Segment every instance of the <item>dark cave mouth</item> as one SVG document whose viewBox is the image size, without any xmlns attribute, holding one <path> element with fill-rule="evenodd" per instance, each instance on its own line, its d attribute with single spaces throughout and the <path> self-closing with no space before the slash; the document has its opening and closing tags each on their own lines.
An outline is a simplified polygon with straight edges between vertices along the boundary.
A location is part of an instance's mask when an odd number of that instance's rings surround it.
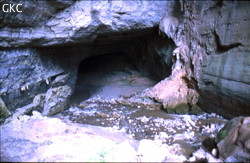
<svg viewBox="0 0 250 163">
<path fill-rule="evenodd" d="M 81 102 L 90 98 L 99 96 L 103 98 L 114 99 L 121 97 L 127 97 L 153 86 L 163 79 L 159 79 L 159 77 L 151 76 L 150 73 L 140 71 L 136 65 L 136 63 L 131 56 L 127 53 L 120 51 L 121 52 L 111 53 L 96 56 L 85 59 L 81 62 L 78 68 L 78 75 L 75 88 L 75 91 L 71 98 L 71 105 L 79 104 Z"/>
<path fill-rule="evenodd" d="M 172 39 L 164 38 L 158 34 L 158 28 L 151 28 L 145 30 L 122 33 L 114 33 L 98 36 L 97 40 L 93 44 L 93 50 L 86 57 L 81 59 L 82 60 L 79 64 L 76 84 L 74 93 L 71 98 L 71 104 L 76 104 L 80 102 L 96 96 L 99 96 L 107 98 L 118 98 L 122 96 L 128 97 L 134 93 L 142 91 L 153 86 L 162 80 L 171 75 L 172 69 L 172 53 L 176 46 Z"/>
</svg>

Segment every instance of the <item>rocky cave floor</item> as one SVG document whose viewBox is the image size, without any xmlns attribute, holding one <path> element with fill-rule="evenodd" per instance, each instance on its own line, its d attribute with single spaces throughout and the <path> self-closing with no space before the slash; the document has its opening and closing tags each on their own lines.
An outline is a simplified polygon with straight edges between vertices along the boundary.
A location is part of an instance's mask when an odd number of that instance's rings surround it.
<svg viewBox="0 0 250 163">
<path fill-rule="evenodd" d="M 35 111 L 28 115 L 23 115 L 13 119 L 1 126 L 1 161 L 30 161 L 34 162 L 41 161 L 77 161 L 84 162 L 93 161 L 97 162 L 102 161 L 142 162 L 149 161 L 153 162 L 194 161 L 205 158 L 212 162 L 222 161 L 213 156 L 217 151 L 210 152 L 206 151 L 202 143 L 206 138 L 213 138 L 224 125 L 228 121 L 218 115 L 201 112 L 195 115 L 186 115 L 168 114 L 154 105 L 145 105 L 144 103 L 129 97 L 133 96 L 147 88 L 153 86 L 156 82 L 142 75 L 138 72 L 125 64 L 115 64 L 115 62 L 109 66 L 102 63 L 98 66 L 90 71 L 79 74 L 75 93 L 72 97 L 70 107 L 62 112 L 52 117 L 44 117 L 39 112 Z M 139 99 L 142 101 L 147 99 Z"/>
</svg>

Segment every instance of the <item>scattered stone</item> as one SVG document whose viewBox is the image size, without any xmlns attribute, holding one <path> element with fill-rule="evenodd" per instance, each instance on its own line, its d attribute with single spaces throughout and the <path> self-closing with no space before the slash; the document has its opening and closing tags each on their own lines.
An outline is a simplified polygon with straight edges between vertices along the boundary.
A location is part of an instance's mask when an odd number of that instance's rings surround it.
<svg viewBox="0 0 250 163">
<path fill-rule="evenodd" d="M 81 103 L 77 106 L 80 108 L 84 108 L 89 105 L 86 103 Z"/>
<path fill-rule="evenodd" d="M 6 123 L 7 123 L 13 120 L 18 119 L 19 119 L 20 116 L 23 116 L 28 114 L 31 113 L 32 109 L 33 111 L 33 103 L 30 104 L 25 106 L 17 109 L 15 113 L 10 117 L 7 119 L 6 120 L 5 124 Z"/>
<path fill-rule="evenodd" d="M 144 115 L 141 119 L 141 120 L 143 123 L 147 123 L 148 122 L 150 118 L 148 118 L 145 116 Z"/>
<path fill-rule="evenodd" d="M 212 152 L 211 152 L 213 156 L 218 157 L 218 150 L 216 148 L 212 149 Z"/>
<path fill-rule="evenodd" d="M 116 118 L 120 118 L 121 116 L 121 115 L 115 112 L 113 114 L 112 112 L 112 117 Z"/>
<path fill-rule="evenodd" d="M 98 117 L 101 118 L 107 118 L 108 117 L 107 114 L 103 113 L 97 113 Z"/>
<path fill-rule="evenodd" d="M 26 115 L 22 115 L 17 118 L 22 122 L 25 122 L 29 120 L 30 118 L 30 116 Z"/>
</svg>

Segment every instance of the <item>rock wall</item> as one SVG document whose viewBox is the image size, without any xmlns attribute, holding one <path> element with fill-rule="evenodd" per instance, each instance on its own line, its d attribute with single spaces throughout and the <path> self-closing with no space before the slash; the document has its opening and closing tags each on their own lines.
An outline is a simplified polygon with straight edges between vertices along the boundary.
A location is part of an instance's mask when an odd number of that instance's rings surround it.
<svg viewBox="0 0 250 163">
<path fill-rule="evenodd" d="M 191 105 L 191 106 L 198 103 L 204 111 L 215 112 L 228 118 L 241 115 L 250 115 L 250 57 L 249 53 L 250 33 L 249 31 L 250 21 L 249 13 L 250 9 L 250 3 L 242 1 L 180 1 L 180 6 L 181 14 L 174 15 L 167 12 L 160 23 L 159 28 L 163 35 L 173 39 L 177 47 L 173 52 L 173 56 L 175 60 L 173 67 L 172 75 L 151 89 L 145 92 L 146 95 L 163 103 L 165 109 L 174 108 L 180 103 Z M 199 93 L 199 103 L 197 99 Z"/>
<path fill-rule="evenodd" d="M 70 56 L 66 54 L 61 53 L 61 61 L 59 57 L 57 57 L 52 55 L 48 52 L 41 49 L 13 49 L 9 50 L 4 50 L 0 51 L 0 59 L 1 79 L 0 77 L 1 86 L 0 93 L 3 100 L 10 111 L 15 111 L 17 108 L 31 103 L 35 95 L 39 94 L 44 93 L 50 88 L 65 85 L 69 85 L 73 89 L 74 84 L 76 79 L 77 69 L 77 64 L 71 59 L 69 59 Z M 64 77 L 63 76 L 67 79 L 58 81 L 58 78 Z"/>
<path fill-rule="evenodd" d="M 231 1 L 199 2 L 184 4 L 185 14 L 189 20 L 184 21 L 187 33 L 185 37 L 190 49 L 190 57 L 192 61 L 194 77 L 198 83 L 200 98 L 199 103 L 204 110 L 210 112 L 216 112 L 229 118 L 241 115 L 250 115 L 250 57 L 249 53 L 250 43 L 250 33 L 249 29 L 250 23 L 250 3 L 242 1 Z"/>
</svg>

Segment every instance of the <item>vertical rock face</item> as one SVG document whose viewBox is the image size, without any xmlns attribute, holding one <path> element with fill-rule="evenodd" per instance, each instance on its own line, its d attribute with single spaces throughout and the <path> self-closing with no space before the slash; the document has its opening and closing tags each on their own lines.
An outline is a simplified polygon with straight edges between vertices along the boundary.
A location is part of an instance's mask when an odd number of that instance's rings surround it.
<svg viewBox="0 0 250 163">
<path fill-rule="evenodd" d="M 11 115 L 11 114 L 5 105 L 0 96 L 0 118 L 1 116 L 0 120 L 0 124 L 3 120 L 4 122 L 4 119 Z"/>
<path fill-rule="evenodd" d="M 174 41 L 177 47 L 173 52 L 174 63 L 172 69 L 172 76 L 166 79 L 162 82 L 158 84 L 152 89 L 146 91 L 146 95 L 159 101 L 163 102 L 165 109 L 173 108 L 179 103 L 185 103 L 191 105 L 196 104 L 198 100 L 193 100 L 193 103 L 188 102 L 188 99 L 197 99 L 199 92 L 199 104 L 205 111 L 212 112 L 216 112 L 228 118 L 241 115 L 250 115 L 250 57 L 249 53 L 250 43 L 250 30 L 249 32 L 250 20 L 249 14 L 250 8 L 250 3 L 241 1 L 234 2 L 224 1 L 180 1 L 180 5 L 177 14 L 167 12 L 160 22 L 159 29 L 161 33 Z M 174 80 L 176 84 L 172 84 Z M 192 92 L 190 95 L 188 92 Z"/>
<path fill-rule="evenodd" d="M 250 115 L 250 57 L 249 53 L 250 43 L 250 30 L 249 32 L 250 20 L 249 14 L 250 8 L 250 3 L 248 2 L 237 1 L 233 2 L 225 1 L 219 2 L 198 2 L 191 4 L 187 2 L 184 6 L 186 9 L 185 13 L 189 19 L 189 21 L 186 20 L 186 42 L 190 48 L 190 59 L 192 60 L 193 72 L 194 78 L 197 80 L 200 94 L 200 103 L 203 109 L 210 112 L 216 112 L 229 118 L 234 116 L 245 115 Z"/>
</svg>

